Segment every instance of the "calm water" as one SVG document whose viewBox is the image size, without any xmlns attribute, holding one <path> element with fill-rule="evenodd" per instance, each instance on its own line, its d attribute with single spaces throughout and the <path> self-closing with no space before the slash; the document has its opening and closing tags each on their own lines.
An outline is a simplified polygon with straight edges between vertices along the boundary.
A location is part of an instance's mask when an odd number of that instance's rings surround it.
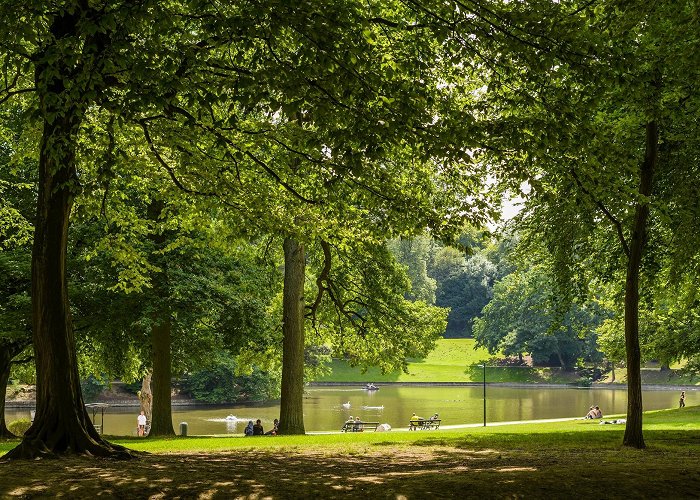
<svg viewBox="0 0 700 500">
<path fill-rule="evenodd" d="M 304 402 L 304 418 L 307 431 L 337 431 L 350 416 L 360 416 L 363 421 L 385 422 L 396 428 L 405 427 L 412 413 L 426 418 L 437 412 L 445 425 L 483 422 L 483 404 L 482 387 L 440 387 L 380 386 L 380 391 L 368 392 L 356 386 L 307 387 Z M 487 387 L 487 422 L 494 422 L 583 416 L 591 405 L 599 405 L 605 415 L 626 413 L 626 389 L 527 388 Z M 279 415 L 279 402 L 255 406 L 245 405 L 224 407 L 188 408 L 174 407 L 173 422 L 175 430 L 179 433 L 179 423 L 185 421 L 189 424 L 189 434 L 211 434 L 242 433 L 247 421 L 260 418 L 266 431 Z M 135 435 L 137 408 L 110 408 L 104 418 L 104 433 L 114 435 Z M 676 408 L 680 390 L 655 390 L 644 392 L 644 410 Z M 8 421 L 29 417 L 29 411 L 9 409 L 6 413 Z M 694 401 L 700 394 L 690 392 L 686 401 L 689 405 L 698 404 Z M 235 416 L 237 420 L 225 420 L 228 415 Z M 349 402 L 349 408 L 342 405 Z"/>
</svg>

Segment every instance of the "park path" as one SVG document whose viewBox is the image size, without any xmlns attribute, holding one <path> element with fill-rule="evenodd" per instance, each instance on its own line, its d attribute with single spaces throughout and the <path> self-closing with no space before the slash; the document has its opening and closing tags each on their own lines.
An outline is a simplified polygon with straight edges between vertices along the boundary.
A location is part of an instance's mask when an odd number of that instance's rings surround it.
<svg viewBox="0 0 700 500">
<path fill-rule="evenodd" d="M 489 427 L 509 425 L 528 424 L 549 423 L 579 420 L 582 418 L 580 417 L 568 417 L 564 418 L 543 419 L 533 420 L 526 420 L 497 422 L 487 422 L 486 426 Z M 441 430 L 472 428 L 484 427 L 483 421 L 480 423 L 444 425 L 439 426 Z M 308 431 L 307 434 L 319 435 L 334 434 L 342 434 L 342 431 Z M 409 432 L 408 428 L 396 428 L 392 427 L 391 432 Z"/>
</svg>

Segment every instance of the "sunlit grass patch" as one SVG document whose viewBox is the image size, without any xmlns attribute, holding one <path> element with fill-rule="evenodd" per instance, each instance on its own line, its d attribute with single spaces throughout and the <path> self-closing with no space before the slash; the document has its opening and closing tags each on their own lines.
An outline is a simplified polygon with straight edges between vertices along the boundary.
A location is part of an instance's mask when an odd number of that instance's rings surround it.
<svg viewBox="0 0 700 500">
<path fill-rule="evenodd" d="M 115 442 L 131 448 L 149 452 L 129 461 L 68 457 L 61 460 L 20 461 L 0 464 L 0 497 L 12 495 L 51 497 L 62 495 L 84 498 L 96 496 L 131 498 L 161 497 L 282 498 L 324 498 L 340 496 L 355 498 L 448 498 L 458 496 L 497 498 L 578 498 L 582 491 L 595 491 L 604 498 L 694 497 L 700 488 L 700 407 L 646 413 L 644 417 L 647 450 L 624 449 L 621 445 L 625 425 L 601 425 L 596 421 L 580 420 L 413 432 L 360 433 L 248 438 L 225 436 L 199 436 L 164 438 L 114 438 Z M 0 441 L 0 450 L 7 451 L 19 441 Z"/>
</svg>

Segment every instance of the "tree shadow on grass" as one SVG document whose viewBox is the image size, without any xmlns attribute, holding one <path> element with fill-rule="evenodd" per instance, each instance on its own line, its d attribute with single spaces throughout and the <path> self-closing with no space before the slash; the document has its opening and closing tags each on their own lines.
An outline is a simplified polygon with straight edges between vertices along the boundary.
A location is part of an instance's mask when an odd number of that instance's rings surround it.
<svg viewBox="0 0 700 500">
<path fill-rule="evenodd" d="M 530 446 L 520 449 L 512 445 L 521 434 L 506 435 L 491 447 L 484 443 L 427 437 L 408 447 L 388 444 L 384 447 L 371 447 L 345 453 L 298 449 L 244 450 L 233 453 L 150 455 L 131 461 L 72 458 L 53 460 L 0 462 L 0 497 L 51 497 L 86 498 L 97 496 L 128 498 L 158 497 L 203 498 L 260 497 L 283 498 L 396 498 L 513 497 L 556 498 L 582 496 L 584 492 L 595 489 L 607 498 L 669 496 L 695 496 L 700 486 L 700 468 L 697 451 L 679 459 L 678 454 L 659 452 L 651 460 L 640 460 L 644 452 L 624 452 L 606 445 L 594 457 L 589 450 L 563 446 L 554 451 Z"/>
</svg>

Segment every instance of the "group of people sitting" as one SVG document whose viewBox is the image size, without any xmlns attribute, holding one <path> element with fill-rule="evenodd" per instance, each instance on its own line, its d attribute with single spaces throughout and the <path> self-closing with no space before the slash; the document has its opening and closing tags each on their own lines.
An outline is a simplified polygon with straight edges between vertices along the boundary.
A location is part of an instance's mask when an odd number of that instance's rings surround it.
<svg viewBox="0 0 700 500">
<path fill-rule="evenodd" d="M 265 432 L 260 419 L 256 419 L 255 425 L 251 419 L 248 424 L 244 430 L 244 435 L 247 436 L 269 435 L 273 435 L 273 436 L 278 434 L 279 420 L 274 418 L 273 424 L 273 428 L 267 432 Z"/>
<path fill-rule="evenodd" d="M 599 407 L 600 406 L 591 406 L 587 415 L 583 418 L 587 419 L 591 419 L 602 418 L 603 416 L 602 412 Z"/>
<path fill-rule="evenodd" d="M 422 421 L 427 420 L 422 417 L 417 416 L 416 413 L 413 413 L 410 420 L 413 421 Z M 428 420 L 432 421 L 437 420 L 439 420 L 439 416 L 438 413 L 434 413 Z"/>
<path fill-rule="evenodd" d="M 440 420 L 438 413 L 433 414 L 429 419 L 425 419 L 419 416 L 415 413 L 413 413 L 409 421 L 409 430 L 416 430 L 420 428 L 429 427 L 433 427 L 433 425 L 428 426 L 425 422 L 433 422 L 439 426 L 439 422 L 434 422 Z"/>
<path fill-rule="evenodd" d="M 352 426 L 352 432 L 360 432 L 364 431 L 363 424 L 363 423 L 359 416 L 358 416 L 353 419 L 353 416 L 349 416 L 349 418 L 346 422 L 344 427 L 349 428 L 351 424 Z"/>
</svg>

